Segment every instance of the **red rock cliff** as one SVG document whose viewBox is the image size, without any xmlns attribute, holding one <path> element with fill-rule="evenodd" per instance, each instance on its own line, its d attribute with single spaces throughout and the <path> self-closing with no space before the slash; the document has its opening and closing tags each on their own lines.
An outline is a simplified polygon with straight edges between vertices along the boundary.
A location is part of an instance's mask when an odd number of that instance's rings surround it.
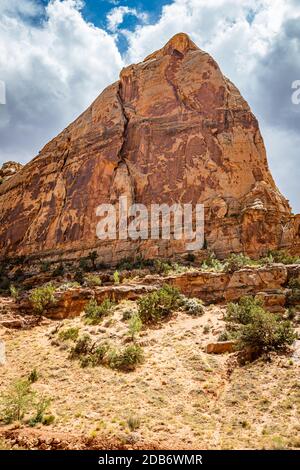
<svg viewBox="0 0 300 470">
<path fill-rule="evenodd" d="M 198 48 L 186 34 L 176 35 L 160 50 L 147 57 L 143 62 L 123 69 L 119 81 L 106 88 L 90 107 L 74 122 L 59 135 L 44 147 L 42 151 L 15 176 L 0 186 L 0 244 L 1 256 L 49 254 L 53 256 L 63 252 L 66 257 L 84 256 L 90 249 L 96 249 L 104 262 L 111 262 L 139 253 L 145 256 L 168 256 L 185 251 L 182 241 L 99 241 L 96 236 L 97 217 L 95 211 L 99 203 L 116 202 L 120 194 L 126 194 L 131 201 L 142 203 L 204 203 L 206 218 L 205 238 L 207 247 L 222 256 L 234 251 L 257 256 L 269 249 L 287 247 L 299 248 L 299 217 L 292 216 L 288 203 L 276 187 L 268 167 L 265 149 L 257 120 L 235 86 L 225 77 L 212 57 Z"/>
</svg>

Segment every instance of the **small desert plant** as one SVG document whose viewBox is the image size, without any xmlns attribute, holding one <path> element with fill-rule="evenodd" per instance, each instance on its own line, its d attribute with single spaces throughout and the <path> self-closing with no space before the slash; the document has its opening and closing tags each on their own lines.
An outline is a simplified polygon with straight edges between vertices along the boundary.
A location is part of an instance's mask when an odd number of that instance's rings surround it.
<svg viewBox="0 0 300 470">
<path fill-rule="evenodd" d="M 180 303 L 180 299 L 181 295 L 178 289 L 170 286 L 166 285 L 158 290 L 146 295 L 142 297 L 138 300 L 138 309 L 139 315 L 143 323 L 147 323 L 156 322 L 161 320 L 170 315 L 172 311 L 179 307 Z"/>
<path fill-rule="evenodd" d="M 182 296 L 181 303 L 183 310 L 187 313 L 194 316 L 201 316 L 204 312 L 203 304 L 202 303 L 200 299 L 194 298 L 188 298 L 184 296 Z"/>
<path fill-rule="evenodd" d="M 131 317 L 129 321 L 128 327 L 128 331 L 130 338 L 131 336 L 132 341 L 134 341 L 136 337 L 139 333 L 142 327 L 142 321 L 138 313 L 134 313 Z"/>
<path fill-rule="evenodd" d="M 102 282 L 100 277 L 92 274 L 88 274 L 85 278 L 85 280 L 86 284 L 90 287 L 94 287 L 101 286 Z"/>
<path fill-rule="evenodd" d="M 10 286 L 10 294 L 13 299 L 17 299 L 19 295 L 19 291 L 18 290 L 15 286 L 11 285 Z"/>
<path fill-rule="evenodd" d="M 260 299 L 256 299 L 251 296 L 242 296 L 238 303 L 229 303 L 227 307 L 227 311 L 225 317 L 225 321 L 233 323 L 246 324 L 250 323 L 252 319 L 255 312 L 262 310 L 262 302 Z"/>
<path fill-rule="evenodd" d="M 241 254 L 231 254 L 226 260 L 224 270 L 229 273 L 232 273 L 238 270 L 247 265 L 251 265 L 252 261 L 249 257 L 244 255 L 245 254 L 239 253 Z"/>
<path fill-rule="evenodd" d="M 75 344 L 71 349 L 70 354 L 70 358 L 75 358 L 84 355 L 88 354 L 91 348 L 92 342 L 92 338 L 88 335 L 86 334 L 81 337 L 78 338 Z"/>
<path fill-rule="evenodd" d="M 88 258 L 91 262 L 92 266 L 92 268 L 95 272 L 96 268 L 96 262 L 98 255 L 96 251 L 93 251 L 88 254 Z"/>
<path fill-rule="evenodd" d="M 250 297 L 244 297 L 236 304 L 232 303 L 228 305 L 227 312 L 225 316 L 225 320 L 228 324 L 229 331 L 233 331 L 234 335 L 238 341 L 238 345 L 241 349 L 245 347 L 250 347 L 259 354 L 266 352 L 283 349 L 292 344 L 296 337 L 295 333 L 289 320 L 284 320 L 272 313 L 264 310 L 260 301 Z"/>
<path fill-rule="evenodd" d="M 51 400 L 49 397 L 42 395 L 40 396 L 39 396 L 34 404 L 35 414 L 29 421 L 29 425 L 33 426 L 39 423 L 43 423 L 45 415 L 46 412 L 49 407 Z"/>
<path fill-rule="evenodd" d="M 41 263 L 40 267 L 40 271 L 44 273 L 47 272 L 49 272 L 51 264 L 49 261 L 45 261 Z"/>
<path fill-rule="evenodd" d="M 59 277 L 64 275 L 65 271 L 65 269 L 63 263 L 60 263 L 53 271 L 52 275 L 54 276 L 52 277 Z"/>
<path fill-rule="evenodd" d="M 78 272 L 77 270 L 74 276 L 74 281 L 81 285 L 83 285 L 85 280 L 84 275 L 82 270 L 78 270 Z"/>
<path fill-rule="evenodd" d="M 128 427 L 131 432 L 132 432 L 139 428 L 141 423 L 140 417 L 131 415 L 131 416 L 128 417 L 127 422 Z"/>
<path fill-rule="evenodd" d="M 34 393 L 31 389 L 31 383 L 26 379 L 20 379 L 12 383 L 7 392 L 1 396 L 2 420 L 3 421 L 8 424 L 17 421 L 21 421 L 25 415 L 28 411 L 34 398 Z"/>
<path fill-rule="evenodd" d="M 91 299 L 88 304 L 85 308 L 85 311 L 84 316 L 87 323 L 92 324 L 96 324 L 100 322 L 104 317 L 112 313 L 113 309 L 116 305 L 108 299 L 106 299 L 100 304 L 97 303 L 96 299 Z"/>
<path fill-rule="evenodd" d="M 29 299 L 33 308 L 34 312 L 38 314 L 42 314 L 47 307 L 54 304 L 56 300 L 54 294 L 56 289 L 51 283 L 40 287 L 35 288 L 31 293 L 29 297 Z"/>
<path fill-rule="evenodd" d="M 274 263 L 293 264 L 299 264 L 300 262 L 300 258 L 296 256 L 291 255 L 287 252 L 284 250 L 269 250 L 267 258 L 271 264 L 273 261 Z"/>
<path fill-rule="evenodd" d="M 207 257 L 202 263 L 201 268 L 205 270 L 221 271 L 224 267 L 223 263 L 216 257 L 215 253 L 211 252 L 213 253 L 209 253 Z"/>
<path fill-rule="evenodd" d="M 67 341 L 69 340 L 74 341 L 78 338 L 79 332 L 79 328 L 77 327 L 71 327 L 67 329 L 60 330 L 58 334 L 58 338 L 62 341 Z"/>
<path fill-rule="evenodd" d="M 30 383 L 34 383 L 38 381 L 39 375 L 36 368 L 35 368 L 29 373 L 28 378 L 28 380 Z"/>
<path fill-rule="evenodd" d="M 113 275 L 114 284 L 116 285 L 120 284 L 120 276 L 118 271 L 115 271 Z"/>
<path fill-rule="evenodd" d="M 123 370 L 133 370 L 137 364 L 140 364 L 143 360 L 143 351 L 141 347 L 135 344 L 131 344 L 120 350 L 112 349 L 109 353 L 109 366 L 114 369 Z"/>
</svg>

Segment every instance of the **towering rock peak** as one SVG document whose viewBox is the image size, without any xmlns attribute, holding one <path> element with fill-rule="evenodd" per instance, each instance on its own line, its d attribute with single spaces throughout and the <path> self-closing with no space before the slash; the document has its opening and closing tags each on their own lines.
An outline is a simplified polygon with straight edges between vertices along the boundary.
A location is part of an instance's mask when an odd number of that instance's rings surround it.
<svg viewBox="0 0 300 470">
<path fill-rule="evenodd" d="M 157 51 L 147 56 L 144 60 L 144 62 L 152 59 L 161 57 L 165 55 L 180 54 L 184 54 L 190 51 L 199 50 L 198 46 L 193 42 L 187 34 L 183 33 L 178 33 L 171 38 L 165 45 L 164 47 Z"/>
<path fill-rule="evenodd" d="M 205 247 L 222 257 L 231 252 L 244 252 L 256 257 L 280 246 L 300 251 L 300 219 L 291 215 L 289 204 L 276 187 L 268 166 L 264 144 L 256 118 L 236 87 L 225 77 L 212 57 L 198 48 L 186 34 L 178 33 L 163 48 L 147 57 L 144 62 L 122 69 L 119 81 L 107 87 L 83 114 L 59 135 L 45 146 L 42 151 L 15 176 L 0 186 L 0 258 L 24 255 L 78 258 L 96 249 L 103 262 L 110 263 L 139 254 L 145 257 L 169 257 L 186 252 L 186 240 L 99 240 L 95 231 L 99 220 L 96 210 L 100 204 L 118 204 L 120 195 L 126 195 L 129 203 L 142 203 L 149 209 L 151 204 L 202 203 L 205 208 Z"/>
</svg>

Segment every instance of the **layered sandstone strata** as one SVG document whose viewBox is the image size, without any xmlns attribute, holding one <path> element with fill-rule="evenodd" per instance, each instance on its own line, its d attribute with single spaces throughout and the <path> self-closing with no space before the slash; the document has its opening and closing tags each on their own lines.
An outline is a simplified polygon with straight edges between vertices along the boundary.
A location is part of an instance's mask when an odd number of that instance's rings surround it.
<svg viewBox="0 0 300 470">
<path fill-rule="evenodd" d="M 256 257 L 270 249 L 287 247 L 299 253 L 299 216 L 292 216 L 288 202 L 279 192 L 268 169 L 265 148 L 258 124 L 248 105 L 234 85 L 225 77 L 211 56 L 197 47 L 186 34 L 177 34 L 163 48 L 149 56 L 142 62 L 122 69 L 119 81 L 106 88 L 90 107 L 74 122 L 58 136 L 46 145 L 40 153 L 17 174 L 0 186 L 0 242 L 1 256 L 27 255 L 76 258 L 96 249 L 101 260 L 108 263 L 139 254 L 145 257 L 168 256 L 185 252 L 185 242 L 176 240 L 128 240 L 100 241 L 96 235 L 97 218 L 96 207 L 103 203 L 117 203 L 120 195 L 126 195 L 129 202 L 144 203 L 147 207 L 152 203 L 203 203 L 205 207 L 205 247 L 224 257 L 230 252 L 244 252 Z"/>
</svg>

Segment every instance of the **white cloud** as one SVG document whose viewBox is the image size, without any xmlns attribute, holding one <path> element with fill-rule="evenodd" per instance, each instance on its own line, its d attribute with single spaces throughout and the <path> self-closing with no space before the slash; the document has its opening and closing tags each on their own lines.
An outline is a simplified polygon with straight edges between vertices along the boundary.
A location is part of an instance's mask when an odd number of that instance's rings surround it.
<svg viewBox="0 0 300 470">
<path fill-rule="evenodd" d="M 134 16 L 143 23 L 144 23 L 148 20 L 148 16 L 147 14 L 143 12 L 139 12 L 136 8 L 130 8 L 126 6 L 119 6 L 117 7 L 112 9 L 107 16 L 107 24 L 108 28 L 110 31 L 115 33 L 118 29 L 118 28 L 123 22 L 125 16 L 128 15 L 132 15 Z"/>
<path fill-rule="evenodd" d="M 4 9 L 0 18 L 0 79 L 6 82 L 7 104 L 0 107 L 0 162 L 12 159 L 19 161 L 27 161 L 34 156 L 41 147 L 81 113 L 106 86 L 116 80 L 123 63 L 113 37 L 84 20 L 80 12 L 81 2 L 76 0 L 52 0 L 45 11 L 46 17 L 41 25 L 35 26 L 22 16 L 33 2 L 26 0 L 22 0 L 16 7 L 14 14 L 8 14 Z M 20 3 L 22 3 L 22 14 L 20 10 Z"/>
</svg>

